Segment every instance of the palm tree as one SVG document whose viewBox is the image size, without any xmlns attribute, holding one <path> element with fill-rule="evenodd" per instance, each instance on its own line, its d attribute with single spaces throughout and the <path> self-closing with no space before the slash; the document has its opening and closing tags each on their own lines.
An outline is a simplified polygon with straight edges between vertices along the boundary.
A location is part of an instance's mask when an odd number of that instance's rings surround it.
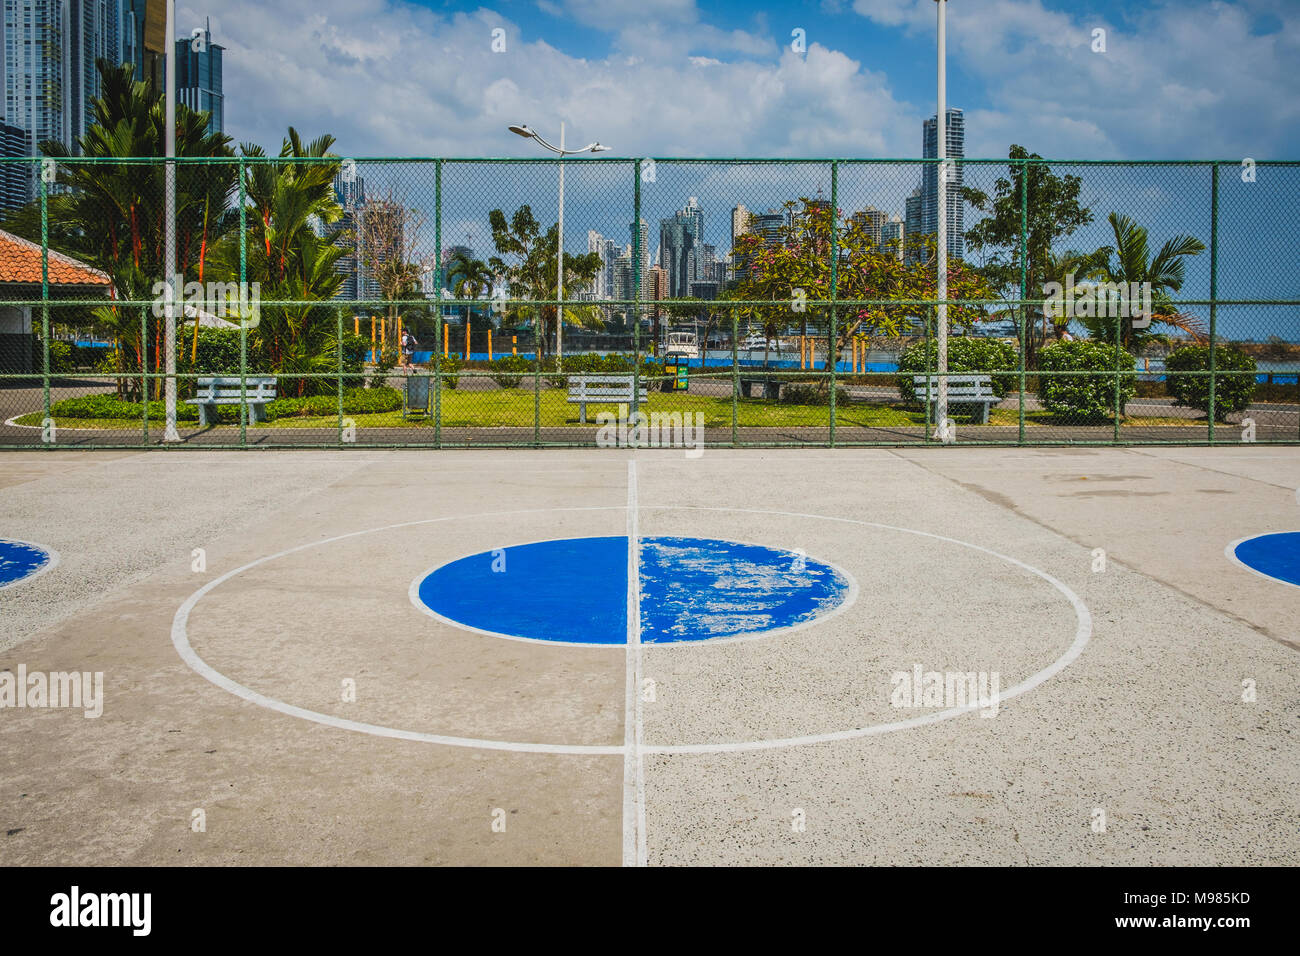
<svg viewBox="0 0 1300 956">
<path fill-rule="evenodd" d="M 254 144 L 241 144 L 241 150 L 251 161 L 245 168 L 245 190 L 247 197 L 246 281 L 259 284 L 262 301 L 298 301 L 303 305 L 262 307 L 259 323 L 252 333 L 258 346 L 263 348 L 275 372 L 306 372 L 334 358 L 337 316 L 324 304 L 337 293 L 345 279 L 334 266 L 349 251 L 340 244 L 341 231 L 329 229 L 344 213 L 335 198 L 333 182 L 342 164 L 330 151 L 335 139 L 326 134 L 307 144 L 292 127 L 283 142 L 278 159 L 267 159 L 264 149 Z M 237 229 L 220 239 L 212 253 L 213 267 L 228 279 L 240 279 L 240 243 Z M 311 380 L 301 379 L 288 384 L 288 390 L 303 394 L 317 385 Z"/>
<path fill-rule="evenodd" d="M 91 102 L 93 123 L 77 142 L 77 157 L 61 141 L 40 142 L 43 155 L 60 160 L 57 181 L 63 188 L 47 195 L 50 246 L 92 263 L 111 277 L 114 298 L 140 301 L 154 298 L 154 284 L 164 276 L 164 165 L 118 162 L 127 157 L 162 157 L 165 134 L 165 112 L 162 95 L 153 85 L 135 81 L 133 66 L 98 61 L 102 93 Z M 203 263 L 210 240 L 231 225 L 229 204 L 238 177 L 228 136 L 207 131 L 208 115 L 176 105 L 176 156 L 210 158 L 213 163 L 180 163 L 176 169 L 177 268 L 184 278 L 203 280 Z M 149 363 L 149 342 L 152 338 L 155 370 L 162 365 L 161 324 L 149 313 L 142 324 L 140 312 L 109 304 L 92 310 L 98 325 L 117 339 L 116 362 L 120 373 L 143 368 Z M 7 217 L 6 228 L 39 241 L 41 222 L 39 203 L 32 203 Z M 118 379 L 118 394 L 135 398 L 136 379 Z"/>
<path fill-rule="evenodd" d="M 1115 236 L 1115 245 L 1096 250 L 1097 265 L 1088 273 L 1088 278 L 1108 283 L 1151 288 L 1152 317 L 1165 325 L 1182 330 L 1199 342 L 1206 338 L 1204 326 L 1196 316 L 1178 311 L 1171 303 L 1171 293 L 1179 291 L 1185 279 L 1185 258 L 1205 251 L 1205 244 L 1193 237 L 1181 234 L 1167 240 L 1152 259 L 1149 252 L 1147 228 L 1138 225 L 1128 217 L 1112 212 L 1108 218 Z M 1158 335 L 1147 328 L 1134 328 L 1134 315 L 1119 318 L 1120 345 L 1128 351 L 1133 352 Z M 1088 329 L 1091 337 L 1102 340 L 1113 340 L 1116 327 L 1114 317 L 1095 316 L 1079 319 Z M 1101 305 L 1101 292 L 1094 290 L 1097 304 Z"/>
<path fill-rule="evenodd" d="M 460 299 L 477 299 L 484 291 L 491 291 L 495 280 L 494 274 L 486 263 L 458 250 L 450 260 L 447 276 L 453 290 Z M 470 322 L 471 305 L 466 304 L 466 325 Z"/>
<path fill-rule="evenodd" d="M 1078 296 L 1086 291 L 1086 287 L 1080 285 L 1087 277 L 1106 266 L 1107 250 L 1103 249 L 1090 253 L 1071 250 L 1059 254 L 1049 250 L 1043 257 L 1040 268 L 1044 283 L 1058 283 L 1062 288 L 1062 295 Z M 1073 318 L 1061 308 L 1054 309 L 1044 304 L 1040 323 L 1033 333 L 1038 347 L 1045 346 L 1049 332 L 1058 341 L 1063 339 Z"/>
</svg>

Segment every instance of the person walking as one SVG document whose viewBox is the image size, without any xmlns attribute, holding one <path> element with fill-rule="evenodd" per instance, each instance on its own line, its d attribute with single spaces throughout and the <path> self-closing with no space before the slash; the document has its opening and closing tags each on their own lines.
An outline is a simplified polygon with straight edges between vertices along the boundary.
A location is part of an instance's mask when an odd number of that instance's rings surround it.
<svg viewBox="0 0 1300 956">
<path fill-rule="evenodd" d="M 412 370 L 412 361 L 415 348 L 418 343 L 408 329 L 403 329 L 400 346 L 401 350 L 403 368 L 408 372 Z"/>
</svg>

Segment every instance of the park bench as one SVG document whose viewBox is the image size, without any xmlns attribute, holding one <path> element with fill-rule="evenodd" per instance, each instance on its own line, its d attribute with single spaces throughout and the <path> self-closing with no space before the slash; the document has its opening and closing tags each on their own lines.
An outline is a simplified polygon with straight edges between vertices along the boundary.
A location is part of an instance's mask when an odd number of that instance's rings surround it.
<svg viewBox="0 0 1300 956">
<path fill-rule="evenodd" d="M 746 398 L 752 398 L 755 386 L 761 387 L 762 399 L 779 400 L 782 380 L 774 376 L 760 375 L 741 375 L 739 381 L 742 395 Z"/>
<path fill-rule="evenodd" d="M 950 414 L 972 415 L 979 424 L 987 424 L 989 420 L 989 408 L 1002 400 L 994 393 L 990 375 L 948 374 L 946 378 L 948 385 L 948 409 Z M 918 375 L 913 378 L 918 400 L 924 402 L 928 382 L 929 400 L 932 405 L 938 400 L 939 375 L 928 376 Z"/>
<path fill-rule="evenodd" d="M 570 377 L 568 384 L 568 403 L 579 405 L 580 423 L 587 424 L 586 405 L 591 403 L 633 404 L 634 375 L 626 375 L 581 375 Z M 639 390 L 638 404 L 644 402 L 646 390 L 643 383 Z"/>
<path fill-rule="evenodd" d="M 197 393 L 192 402 L 198 407 L 200 426 L 206 427 L 210 424 L 208 408 L 212 408 L 211 423 L 216 421 L 215 406 L 247 404 L 249 409 L 248 421 L 252 424 L 266 419 L 264 405 L 276 398 L 276 379 L 272 377 L 245 377 L 246 388 L 241 392 L 241 380 L 238 376 L 230 377 L 204 377 L 197 379 Z"/>
</svg>

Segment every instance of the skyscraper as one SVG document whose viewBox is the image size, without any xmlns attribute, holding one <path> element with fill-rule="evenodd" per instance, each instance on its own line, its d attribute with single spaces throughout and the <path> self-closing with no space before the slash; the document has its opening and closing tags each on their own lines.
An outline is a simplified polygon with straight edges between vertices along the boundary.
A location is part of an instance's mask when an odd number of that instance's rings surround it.
<svg viewBox="0 0 1300 956">
<path fill-rule="evenodd" d="M 648 225 L 645 219 L 640 219 L 639 226 L 640 274 L 643 282 L 651 263 L 649 244 Z M 632 250 L 636 251 L 637 233 L 637 224 L 629 224 L 629 236 Z"/>
<path fill-rule="evenodd" d="M 667 271 L 670 297 L 687 296 L 690 282 L 700 279 L 703 256 L 702 240 L 703 230 L 703 213 L 696 197 L 690 197 L 686 206 L 671 217 L 661 220 L 660 245 L 660 265 Z"/>
<path fill-rule="evenodd" d="M 177 85 L 178 101 L 196 111 L 208 112 L 210 116 L 207 130 L 209 134 L 224 132 L 224 101 L 222 77 L 222 55 L 224 48 L 211 40 L 210 22 L 197 31 L 198 35 L 191 39 L 179 39 L 174 42 L 177 59 Z"/>
<path fill-rule="evenodd" d="M 151 83 L 160 90 L 164 85 L 163 61 L 166 50 L 165 0 L 121 0 L 121 46 L 120 61 L 132 63 L 136 69 L 136 81 Z"/>
<path fill-rule="evenodd" d="M 22 163 L 0 163 L 0 212 L 24 206 L 29 200 L 31 171 L 29 165 Z M 26 130 L 0 121 L 0 158 L 19 158 L 29 156 Z"/>
<path fill-rule="evenodd" d="M 589 254 L 595 254 L 601 257 L 601 268 L 597 270 L 588 286 L 587 290 L 598 300 L 610 297 L 607 290 L 607 279 L 605 253 L 605 239 L 599 231 L 589 229 L 587 235 L 587 248 Z"/>
<path fill-rule="evenodd" d="M 920 253 L 913 243 L 917 238 L 923 234 L 922 219 L 923 195 L 921 187 L 917 187 L 906 200 L 904 230 L 906 247 L 905 262 L 911 264 L 920 260 Z"/>
<path fill-rule="evenodd" d="M 56 140 L 75 152 L 75 140 L 84 134 L 92 121 L 91 104 L 102 88 L 95 60 L 104 58 L 115 62 L 121 54 L 120 0 L 3 0 L 3 16 L 0 20 L 0 47 L 3 51 L 3 120 L 26 131 L 29 155 L 38 155 L 41 141 Z"/>
<path fill-rule="evenodd" d="M 879 244 L 880 249 L 884 252 L 893 252 L 899 259 L 903 259 L 904 221 L 895 214 L 881 226 Z"/>
<path fill-rule="evenodd" d="M 883 227 L 888 221 L 888 214 L 872 206 L 869 206 L 851 216 L 848 221 L 849 229 L 859 225 L 869 238 L 872 247 L 877 248 L 881 245 Z"/>
<path fill-rule="evenodd" d="M 949 167 L 951 175 L 947 184 L 946 214 L 948 254 L 950 258 L 961 258 L 964 253 L 963 225 L 964 221 L 964 206 L 961 196 L 963 176 L 961 162 L 953 162 Z M 929 164 L 924 167 L 922 181 L 923 200 L 921 214 L 921 231 L 927 234 L 938 234 L 938 189 L 939 171 L 938 164 Z M 950 160 L 964 158 L 964 117 L 961 109 L 947 109 L 946 114 L 946 155 Z M 938 158 L 937 117 L 932 117 L 923 125 L 923 158 Z"/>
</svg>

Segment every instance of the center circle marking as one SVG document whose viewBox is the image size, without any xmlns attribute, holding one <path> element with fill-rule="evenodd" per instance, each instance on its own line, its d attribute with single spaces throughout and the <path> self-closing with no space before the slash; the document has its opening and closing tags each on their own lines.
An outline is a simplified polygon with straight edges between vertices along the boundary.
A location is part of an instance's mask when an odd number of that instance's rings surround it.
<svg viewBox="0 0 1300 956">
<path fill-rule="evenodd" d="M 586 755 L 627 755 L 627 744 L 587 745 L 507 741 L 434 734 L 355 721 L 299 707 L 261 693 L 235 681 L 209 666 L 192 648 L 187 633 L 188 618 L 197 604 L 205 595 L 232 578 L 258 566 L 309 549 L 378 532 L 451 521 L 570 512 L 625 511 L 623 506 L 581 507 L 533 509 L 447 516 L 392 524 L 313 541 L 253 560 L 220 576 L 194 591 L 179 607 L 173 619 L 171 638 L 174 647 L 187 666 L 216 686 L 259 706 L 328 726 L 389 738 L 469 748 L 517 752 Z M 1074 639 L 1064 653 L 1052 663 L 999 695 L 1002 703 L 1030 691 L 1061 672 L 1078 658 L 1091 637 L 1092 623 L 1088 608 L 1073 590 L 1051 575 L 1020 560 L 982 546 L 925 531 L 835 516 L 753 509 L 640 504 L 640 511 L 695 511 L 799 518 L 815 521 L 827 521 L 910 534 L 967 548 L 1016 566 L 1048 582 L 1069 601 L 1078 619 Z M 956 707 L 899 721 L 808 735 L 750 741 L 728 741 L 679 745 L 641 744 L 634 747 L 637 752 L 647 754 L 723 753 L 775 749 L 860 738 L 914 728 L 973 713 L 978 703 L 965 707 Z"/>
</svg>

